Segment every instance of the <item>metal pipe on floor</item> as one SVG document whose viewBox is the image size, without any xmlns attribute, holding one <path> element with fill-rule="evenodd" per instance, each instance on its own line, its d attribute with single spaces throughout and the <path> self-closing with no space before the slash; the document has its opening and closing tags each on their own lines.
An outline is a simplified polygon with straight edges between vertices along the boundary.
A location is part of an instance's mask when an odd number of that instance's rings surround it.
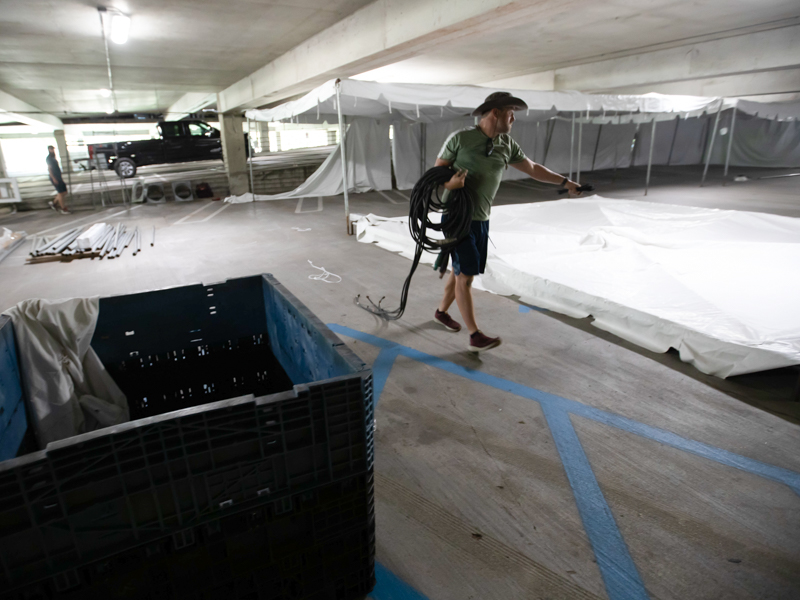
<svg viewBox="0 0 800 600">
<path fill-rule="evenodd" d="M 345 148 L 346 128 L 342 112 L 340 92 L 341 84 L 341 80 L 337 80 L 336 85 L 336 98 L 340 135 L 340 150 L 342 166 L 343 185 L 346 225 L 346 230 L 348 235 L 354 235 L 351 230 L 350 219 L 347 171 L 346 151 Z"/>
<path fill-rule="evenodd" d="M 656 119 L 654 115 L 652 123 L 651 138 L 649 151 L 648 162 L 645 191 L 644 195 L 647 196 L 648 192 L 651 173 L 652 160 L 653 154 L 654 144 L 656 133 Z"/>
<path fill-rule="evenodd" d="M 715 120 L 713 128 L 710 142 L 706 158 L 705 165 L 701 182 L 700 186 L 702 187 L 704 185 L 706 178 L 715 141 L 716 133 L 718 127 L 720 115 L 722 108 L 722 100 L 720 100 L 720 106 L 716 114 Z"/>
<path fill-rule="evenodd" d="M 731 126 L 729 133 L 728 143 L 726 157 L 724 171 L 724 177 L 727 177 L 728 173 L 731 152 L 734 133 L 735 128 L 737 108 L 733 107 L 732 111 Z"/>
</svg>

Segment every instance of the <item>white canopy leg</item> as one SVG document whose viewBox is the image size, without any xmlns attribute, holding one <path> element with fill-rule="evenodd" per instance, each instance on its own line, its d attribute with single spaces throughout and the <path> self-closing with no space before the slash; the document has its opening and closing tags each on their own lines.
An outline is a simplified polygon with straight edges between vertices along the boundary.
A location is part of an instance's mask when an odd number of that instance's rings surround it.
<svg viewBox="0 0 800 600">
<path fill-rule="evenodd" d="M 247 120 L 248 130 L 248 140 L 247 144 L 248 158 L 250 178 L 250 190 L 254 200 L 255 200 L 255 194 L 253 174 L 252 156 L 253 152 L 252 136 L 251 125 L 251 121 L 249 116 Z"/>
<path fill-rule="evenodd" d="M 571 132 L 570 149 L 569 177 L 571 181 L 573 174 L 573 165 L 574 145 L 575 123 L 575 114 L 573 111 L 572 118 Z"/>
<path fill-rule="evenodd" d="M 649 151 L 648 163 L 646 180 L 645 197 L 648 193 L 651 173 L 652 160 L 654 145 L 656 130 L 656 120 L 654 117 L 652 123 L 651 137 L 651 141 Z"/>
<path fill-rule="evenodd" d="M 729 165 L 731 152 L 734 133 L 735 128 L 736 116 L 737 110 L 735 106 L 732 111 L 731 125 L 729 135 L 726 157 L 724 172 L 724 177 L 728 176 Z"/>
<path fill-rule="evenodd" d="M 720 107 L 717 111 L 713 128 L 710 142 L 706 158 L 704 170 L 701 182 L 701 187 L 704 185 L 706 178 L 715 141 L 716 133 L 718 126 L 720 114 L 722 108 L 722 104 L 720 101 Z"/>
<path fill-rule="evenodd" d="M 353 234 L 350 223 L 349 200 L 348 192 L 347 167 L 345 145 L 346 127 L 341 107 L 340 90 L 340 81 L 336 82 L 336 100 L 339 123 L 340 141 L 340 149 L 342 166 L 343 186 L 344 199 L 346 222 L 346 229 L 348 236 Z"/>
<path fill-rule="evenodd" d="M 578 148 L 577 157 L 577 167 L 576 182 L 580 185 L 581 166 L 582 150 L 582 132 L 583 122 L 582 119 L 579 123 Z M 587 119 L 588 117 L 588 110 L 587 112 Z"/>
</svg>

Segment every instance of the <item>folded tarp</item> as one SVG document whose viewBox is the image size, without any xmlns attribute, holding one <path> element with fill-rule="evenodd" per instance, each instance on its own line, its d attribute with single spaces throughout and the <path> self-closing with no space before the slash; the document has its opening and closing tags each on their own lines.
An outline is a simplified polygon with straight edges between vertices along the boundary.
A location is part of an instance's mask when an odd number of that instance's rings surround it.
<svg viewBox="0 0 800 600">
<path fill-rule="evenodd" d="M 707 209 L 595 197 L 492 208 L 489 255 L 486 273 L 476 281 L 477 286 L 502 295 L 518 295 L 524 302 L 578 318 L 594 316 L 594 325 L 656 353 L 676 348 L 682 359 L 704 372 L 722 377 L 800 364 L 800 219 L 750 212 Z M 358 221 L 358 239 L 412 257 L 414 249 L 405 218 L 385 219 L 371 215 Z M 432 264 L 435 255 L 425 254 L 422 262 Z"/>
<path fill-rule="evenodd" d="M 40 447 L 45 448 L 48 443 L 129 420 L 129 412 L 126 397 L 112 379 L 90 345 L 99 315 L 99 298 L 94 298 L 61 300 L 26 300 L 5 311 L 12 320 L 18 348 L 23 386 L 28 407 L 28 415 Z"/>
<path fill-rule="evenodd" d="M 348 173 L 348 191 L 360 193 L 375 190 L 386 190 L 392 188 L 389 134 L 389 122 L 385 120 L 354 118 L 348 121 L 348 131 L 346 137 L 346 153 Z M 243 203 L 255 201 L 267 201 L 309 197 L 328 197 L 343 194 L 341 151 L 338 145 L 319 168 L 305 181 L 295 189 L 287 192 L 271 195 L 247 193 L 239 196 L 232 196 L 225 198 L 225 202 L 234 203 Z"/>
</svg>

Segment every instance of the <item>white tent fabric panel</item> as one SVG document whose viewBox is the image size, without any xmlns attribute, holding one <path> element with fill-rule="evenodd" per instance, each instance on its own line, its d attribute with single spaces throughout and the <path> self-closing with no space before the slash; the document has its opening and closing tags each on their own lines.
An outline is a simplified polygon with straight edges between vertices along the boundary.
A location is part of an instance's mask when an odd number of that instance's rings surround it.
<svg viewBox="0 0 800 600">
<path fill-rule="evenodd" d="M 709 118 L 693 118 L 685 119 L 681 118 L 677 127 L 675 135 L 675 142 L 670 161 L 670 165 L 694 165 L 702 162 L 704 157 L 703 154 L 708 136 Z"/>
<path fill-rule="evenodd" d="M 772 121 L 759 118 L 752 118 L 738 114 L 734 128 L 730 165 L 735 166 L 783 167 L 800 167 L 800 121 Z M 720 120 L 718 135 L 714 147 L 711 160 L 713 164 L 724 164 L 731 127 L 731 115 L 727 114 L 725 118 Z M 724 127 L 728 130 L 725 135 L 719 135 Z"/>
<path fill-rule="evenodd" d="M 346 145 L 349 191 L 360 192 L 375 190 L 387 190 L 392 188 L 390 154 L 389 121 L 364 118 L 350 118 L 348 122 Z M 243 203 L 255 201 L 266 201 L 308 197 L 333 196 L 343 193 L 342 170 L 340 149 L 338 146 L 317 170 L 302 184 L 292 191 L 271 195 L 261 195 L 249 193 L 239 196 L 231 196 L 224 200 L 230 203 Z"/>
<path fill-rule="evenodd" d="M 675 132 L 675 121 L 656 122 L 656 130 L 655 143 L 653 147 L 652 165 L 666 165 L 670 157 L 670 152 Z M 640 125 L 637 139 L 636 152 L 634 157 L 633 164 L 637 166 L 644 166 L 648 164 L 653 124 L 648 123 Z"/>
<path fill-rule="evenodd" d="M 490 246 L 487 272 L 475 282 L 489 291 L 506 295 L 516 294 L 525 302 L 578 318 L 594 315 L 594 325 L 657 353 L 676 347 L 682 359 L 704 372 L 722 377 L 800 364 L 800 280 L 795 275 L 800 269 L 800 219 L 747 212 L 715 210 L 595 197 L 492 208 L 491 234 L 494 246 Z M 358 222 L 358 241 L 372 242 L 410 258 L 415 247 L 407 231 L 407 218 L 382 219 L 371 215 Z M 422 263 L 432 264 L 435 256 L 425 253 Z"/>
<path fill-rule="evenodd" d="M 600 141 L 594 166 L 595 170 L 626 168 L 631 165 L 631 149 L 633 141 L 633 137 L 636 132 L 636 125 L 631 123 L 620 125 L 604 125 L 600 135 Z"/>
<path fill-rule="evenodd" d="M 420 150 L 422 141 L 422 123 L 407 121 L 395 121 L 393 125 L 392 157 L 397 187 L 401 190 L 411 189 L 422 175 Z"/>
</svg>

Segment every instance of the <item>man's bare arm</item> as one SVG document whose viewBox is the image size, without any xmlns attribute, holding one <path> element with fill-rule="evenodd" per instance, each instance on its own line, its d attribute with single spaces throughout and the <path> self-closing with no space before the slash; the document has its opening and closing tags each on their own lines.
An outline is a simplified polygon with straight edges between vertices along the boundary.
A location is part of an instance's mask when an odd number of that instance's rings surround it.
<svg viewBox="0 0 800 600">
<path fill-rule="evenodd" d="M 526 157 L 524 161 L 517 163 L 513 163 L 511 166 L 527 174 L 535 180 L 553 184 L 560 185 L 565 177 L 539 164 L 535 163 Z M 569 190 L 571 196 L 576 196 L 581 194 L 577 190 L 579 184 L 568 180 L 563 186 Z"/>
<path fill-rule="evenodd" d="M 467 170 L 456 172 L 448 182 L 444 184 L 444 187 L 449 190 L 459 189 L 464 187 Z M 454 162 L 437 157 L 434 167 L 451 166 Z"/>
</svg>

